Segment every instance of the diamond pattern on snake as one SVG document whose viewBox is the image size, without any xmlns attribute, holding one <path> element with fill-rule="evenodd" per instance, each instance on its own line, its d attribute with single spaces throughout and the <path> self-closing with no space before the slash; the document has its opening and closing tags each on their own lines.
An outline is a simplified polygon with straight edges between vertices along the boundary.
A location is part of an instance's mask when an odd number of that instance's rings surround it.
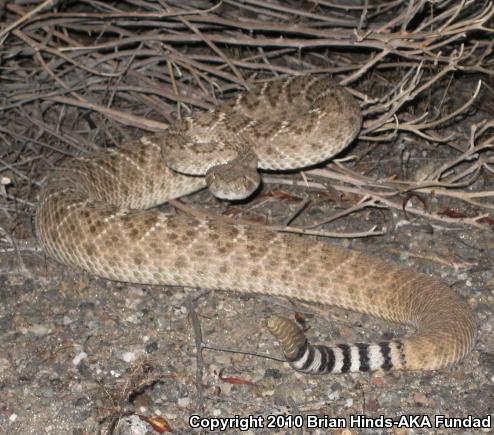
<svg viewBox="0 0 494 435">
<path fill-rule="evenodd" d="M 42 184 L 35 222 L 38 240 L 50 257 L 66 265 L 81 268 L 100 277 L 124 282 L 192 287 L 270 294 L 332 305 L 415 326 L 416 333 L 400 339 L 375 343 L 346 343 L 327 346 L 311 344 L 296 324 L 287 318 L 275 316 L 268 320 L 268 328 L 280 342 L 286 358 L 294 369 L 308 373 L 336 373 L 352 371 L 393 370 L 433 370 L 458 362 L 473 348 L 476 336 L 476 323 L 470 307 L 445 284 L 433 278 L 355 251 L 244 225 L 229 225 L 182 216 L 168 216 L 151 208 L 206 187 L 218 198 L 232 200 L 249 197 L 257 190 L 261 179 L 257 170 L 294 170 L 326 161 L 340 152 L 356 138 L 362 123 L 361 109 L 350 93 L 327 77 L 304 75 L 267 82 L 209 111 L 180 120 L 166 132 L 101 152 L 90 157 L 74 158 L 46 177 Z"/>
</svg>

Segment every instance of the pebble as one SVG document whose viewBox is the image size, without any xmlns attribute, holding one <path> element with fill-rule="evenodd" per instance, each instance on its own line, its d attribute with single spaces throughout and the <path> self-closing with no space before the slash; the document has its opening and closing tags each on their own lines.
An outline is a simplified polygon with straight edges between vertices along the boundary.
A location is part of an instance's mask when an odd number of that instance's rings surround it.
<svg viewBox="0 0 494 435">
<path fill-rule="evenodd" d="M 52 389 L 48 387 L 44 388 L 41 391 L 42 396 L 45 398 L 51 399 L 52 398 L 55 396 L 55 391 Z"/>
<path fill-rule="evenodd" d="M 328 399 L 331 401 L 335 401 L 339 399 L 340 397 L 340 392 L 338 391 L 330 391 L 328 394 Z"/>
<path fill-rule="evenodd" d="M 0 373 L 1 373 L 5 371 L 11 367 L 11 364 L 9 360 L 5 358 L 1 357 L 0 358 Z"/>
<path fill-rule="evenodd" d="M 136 415 L 128 416 L 121 418 L 114 432 L 115 435 L 147 435 L 149 426 Z"/>
<path fill-rule="evenodd" d="M 265 378 L 280 379 L 283 377 L 282 373 L 277 369 L 269 368 L 265 370 L 264 376 Z"/>
<path fill-rule="evenodd" d="M 64 315 L 62 321 L 64 326 L 67 326 L 74 322 L 74 320 L 68 316 L 66 315 Z"/>
<path fill-rule="evenodd" d="M 51 332 L 51 328 L 49 326 L 42 324 L 34 324 L 36 325 L 32 325 L 29 329 L 29 331 L 38 337 L 42 337 L 46 335 Z"/>
<path fill-rule="evenodd" d="M 187 313 L 187 308 L 184 306 L 172 306 L 173 314 L 178 317 L 185 316 Z"/>
<path fill-rule="evenodd" d="M 131 363 L 135 361 L 137 358 L 137 356 L 135 352 L 127 351 L 122 354 L 121 357 L 122 360 L 127 363 Z"/>
<path fill-rule="evenodd" d="M 140 312 L 136 313 L 134 313 L 129 316 L 126 317 L 125 320 L 128 323 L 136 325 L 142 323 L 143 314 Z"/>
<path fill-rule="evenodd" d="M 178 406 L 182 408 L 185 408 L 189 406 L 191 402 L 191 399 L 188 397 L 181 397 L 183 398 L 179 398 L 177 402 Z"/>
<path fill-rule="evenodd" d="M 279 385 L 275 387 L 274 398 L 276 403 L 281 404 L 288 404 L 292 401 L 296 403 L 301 403 L 305 402 L 307 396 L 305 391 L 301 385 L 293 383 L 285 383 Z"/>
<path fill-rule="evenodd" d="M 157 341 L 153 341 L 149 343 L 147 343 L 145 349 L 146 353 L 150 354 L 156 352 L 158 349 L 158 345 Z"/>
<path fill-rule="evenodd" d="M 86 352 L 83 351 L 79 353 L 73 358 L 72 363 L 73 365 L 78 366 L 81 362 L 82 360 L 87 359 L 88 355 Z"/>
</svg>

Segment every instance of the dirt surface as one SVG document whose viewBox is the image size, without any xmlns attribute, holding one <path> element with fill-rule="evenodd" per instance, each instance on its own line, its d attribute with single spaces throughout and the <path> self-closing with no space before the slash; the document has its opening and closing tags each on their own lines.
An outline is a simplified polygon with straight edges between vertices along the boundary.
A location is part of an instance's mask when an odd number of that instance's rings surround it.
<svg viewBox="0 0 494 435">
<path fill-rule="evenodd" d="M 327 231 L 364 231 L 376 225 L 386 231 L 383 237 L 348 240 L 326 240 L 377 255 L 443 279 L 466 298 L 477 314 L 479 337 L 475 349 L 461 364 L 446 370 L 425 373 L 353 374 L 320 377 L 295 374 L 286 364 L 270 358 L 281 358 L 279 347 L 262 324 L 272 312 L 304 318 L 310 337 L 316 342 L 347 341 L 387 338 L 408 332 L 406 328 L 342 310 L 271 297 L 110 282 L 54 263 L 37 247 L 28 216 L 18 224 L 25 237 L 18 237 L 16 249 L 5 239 L 1 256 L 0 323 L 0 429 L 9 434 L 34 434 L 159 433 L 143 420 L 150 417 L 163 417 L 154 425 L 167 424 L 178 434 L 200 432 L 190 426 L 191 415 L 213 418 L 263 416 L 262 428 L 244 433 L 329 433 L 323 429 L 308 429 L 308 415 L 326 416 L 326 425 L 335 417 L 346 418 L 347 426 L 332 433 L 383 433 L 383 429 L 359 429 L 349 427 L 351 416 L 383 417 L 426 416 L 444 415 L 452 417 L 492 416 L 494 399 L 494 302 L 492 269 L 493 231 L 458 225 L 447 225 L 380 209 L 367 209 L 323 227 Z M 269 223 L 281 223 L 298 208 L 303 198 L 310 200 L 303 213 L 291 223 L 300 226 L 316 222 L 351 205 L 352 197 L 287 185 L 267 184 L 258 196 L 245 205 L 227 205 L 216 200 L 206 191 L 183 200 L 194 207 Z M 355 171 L 385 177 L 402 171 L 403 145 L 374 147 L 356 146 L 349 152 L 362 157 L 352 166 Z M 407 168 L 413 173 L 426 163 L 435 165 L 452 156 L 452 149 L 413 146 Z M 426 428 L 419 429 L 387 428 L 385 433 L 450 433 L 449 429 Z M 426 197 L 427 205 L 437 210 L 449 210 L 448 201 Z M 477 182 L 489 187 L 494 179 L 487 171 Z M 300 422 L 287 416 L 303 416 L 303 428 L 295 428 Z M 479 433 L 479 429 L 462 429 L 457 433 Z M 283 428 L 268 429 L 270 422 Z M 174 212 L 170 206 L 163 206 L 164 212 Z"/>
</svg>

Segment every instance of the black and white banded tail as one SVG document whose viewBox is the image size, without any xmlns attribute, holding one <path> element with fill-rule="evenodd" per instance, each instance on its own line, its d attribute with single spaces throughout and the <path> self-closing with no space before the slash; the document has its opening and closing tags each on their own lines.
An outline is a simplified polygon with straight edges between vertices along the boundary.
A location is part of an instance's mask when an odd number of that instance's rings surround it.
<svg viewBox="0 0 494 435">
<path fill-rule="evenodd" d="M 405 369 L 406 365 L 405 354 L 403 350 L 403 344 L 398 340 L 367 344 L 363 343 L 347 344 L 338 344 L 329 346 L 323 345 L 311 345 L 303 332 L 296 323 L 287 318 L 274 315 L 268 321 L 268 328 L 281 344 L 286 359 L 295 370 L 305 373 L 314 374 L 319 374 L 375 371 L 381 369 L 385 371 Z"/>
</svg>

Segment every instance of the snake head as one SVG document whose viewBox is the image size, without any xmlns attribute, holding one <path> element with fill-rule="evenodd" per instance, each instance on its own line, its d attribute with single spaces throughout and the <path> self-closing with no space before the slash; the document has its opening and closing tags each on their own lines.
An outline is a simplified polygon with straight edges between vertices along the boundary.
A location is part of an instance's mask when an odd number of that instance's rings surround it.
<svg viewBox="0 0 494 435">
<path fill-rule="evenodd" d="M 206 183 L 211 193 L 217 198 L 230 201 L 242 200 L 248 198 L 257 190 L 261 183 L 261 177 L 257 170 L 257 156 L 252 152 L 244 152 L 234 159 L 227 163 L 213 166 L 206 171 Z"/>
</svg>

